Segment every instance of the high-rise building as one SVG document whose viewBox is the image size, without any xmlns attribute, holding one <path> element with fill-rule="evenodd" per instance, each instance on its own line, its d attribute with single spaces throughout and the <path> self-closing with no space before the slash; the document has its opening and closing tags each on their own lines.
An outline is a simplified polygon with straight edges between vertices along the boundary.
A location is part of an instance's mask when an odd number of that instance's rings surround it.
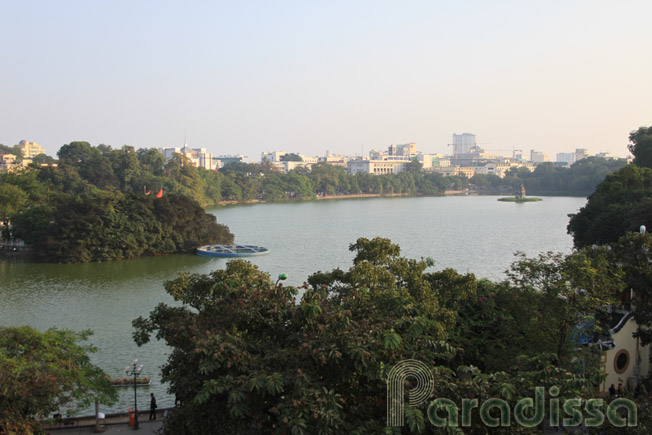
<svg viewBox="0 0 652 435">
<path fill-rule="evenodd" d="M 556 161 L 559 162 L 565 162 L 569 164 L 570 165 L 574 163 L 575 161 L 575 153 L 557 153 L 556 157 Z"/>
<path fill-rule="evenodd" d="M 534 151 L 536 150 L 531 150 L 530 155 L 530 161 L 531 161 L 535 163 L 542 163 L 548 161 L 548 155 L 542 152 Z"/>
<path fill-rule="evenodd" d="M 466 133 L 460 134 L 462 135 L 453 134 L 453 153 L 456 155 L 469 153 L 472 147 L 476 145 L 476 137 L 474 134 Z"/>
<path fill-rule="evenodd" d="M 391 156 L 401 156 L 409 158 L 416 155 L 416 143 L 410 143 L 407 144 L 390 145 L 388 149 L 388 154 Z"/>
</svg>

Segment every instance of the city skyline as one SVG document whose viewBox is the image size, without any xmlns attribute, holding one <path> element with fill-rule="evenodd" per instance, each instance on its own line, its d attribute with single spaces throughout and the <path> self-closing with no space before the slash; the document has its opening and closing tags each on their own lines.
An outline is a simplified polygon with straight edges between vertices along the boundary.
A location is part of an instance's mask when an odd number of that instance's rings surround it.
<svg viewBox="0 0 652 435">
<path fill-rule="evenodd" d="M 307 4 L 300 2 L 264 2 L 163 4 L 159 2 L 65 2 L 28 1 L 4 3 L 0 26 L 4 68 L 0 69 L 0 144 L 13 145 L 24 139 L 41 144 L 51 156 L 64 144 L 79 139 L 119 147 L 126 144 L 141 148 L 177 147 L 187 143 L 217 155 L 241 153 L 256 161 L 263 151 L 277 150 L 320 156 L 328 149 L 346 155 L 366 155 L 371 150 L 414 141 L 422 152 L 449 154 L 453 134 L 473 133 L 484 150 L 534 149 L 550 156 L 580 148 L 626 157 L 629 132 L 652 122 L 651 58 L 646 54 L 652 31 L 646 23 L 652 4 L 638 0 L 619 4 L 586 1 L 513 3 L 509 2 L 414 2 L 399 5 L 391 2 L 335 2 Z"/>
</svg>

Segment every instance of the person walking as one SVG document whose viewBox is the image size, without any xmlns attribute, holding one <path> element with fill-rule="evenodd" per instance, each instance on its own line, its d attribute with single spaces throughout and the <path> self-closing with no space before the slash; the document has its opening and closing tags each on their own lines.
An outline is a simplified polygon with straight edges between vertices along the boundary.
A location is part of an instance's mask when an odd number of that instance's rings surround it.
<svg viewBox="0 0 652 435">
<path fill-rule="evenodd" d="M 156 418 L 156 411 L 157 405 L 155 397 L 153 393 L 150 394 L 151 398 L 150 407 L 150 411 L 149 420 L 155 420 Z"/>
</svg>

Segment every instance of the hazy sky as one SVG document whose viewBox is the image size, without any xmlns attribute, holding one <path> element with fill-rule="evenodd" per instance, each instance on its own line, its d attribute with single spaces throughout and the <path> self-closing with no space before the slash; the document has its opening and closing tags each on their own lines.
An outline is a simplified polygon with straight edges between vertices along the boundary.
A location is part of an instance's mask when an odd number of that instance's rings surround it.
<svg viewBox="0 0 652 435">
<path fill-rule="evenodd" d="M 652 121 L 652 1 L 462 1 L 309 1 L 102 1 L 0 0 L 0 144 L 13 145 L 24 139 L 41 143 L 52 156 L 62 144 L 78 139 L 117 147 L 127 144 L 139 147 L 182 146 L 185 130 L 190 147 L 204 147 L 215 154 L 242 153 L 257 161 L 264 150 L 281 150 L 317 156 L 327 149 L 350 155 L 414 141 L 419 151 L 447 153 L 454 133 L 472 132 L 485 150 L 538 149 L 551 155 L 581 147 L 593 153 L 604 151 L 625 156 L 628 132 Z"/>
</svg>

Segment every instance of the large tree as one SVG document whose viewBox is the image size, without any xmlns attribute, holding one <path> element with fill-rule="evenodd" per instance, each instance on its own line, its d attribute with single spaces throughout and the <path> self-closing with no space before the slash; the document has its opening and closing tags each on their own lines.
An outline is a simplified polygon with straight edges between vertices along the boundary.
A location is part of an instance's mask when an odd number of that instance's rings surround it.
<svg viewBox="0 0 652 435">
<path fill-rule="evenodd" d="M 585 206 L 581 208 L 579 212 L 571 216 L 568 226 L 568 232 L 573 236 L 575 247 L 583 247 L 595 244 L 605 244 L 615 242 L 627 232 L 637 231 L 642 224 L 652 228 L 652 169 L 630 164 L 616 172 L 607 176 L 598 186 L 596 190 L 589 198 Z"/>
<path fill-rule="evenodd" d="M 108 378 L 100 368 L 91 363 L 88 353 L 96 351 L 94 347 L 80 343 L 89 339 L 90 331 L 76 332 L 65 330 L 50 329 L 44 332 L 40 332 L 30 327 L 0 327 L 0 433 L 9 434 L 30 434 L 40 429 L 39 419 L 48 417 L 68 404 L 75 403 L 81 406 L 87 406 L 96 400 L 109 405 L 117 400 L 117 395 Z"/>
<path fill-rule="evenodd" d="M 647 127 L 643 126 L 636 130 L 630 133 L 629 139 L 631 143 L 628 147 L 630 151 L 634 156 L 634 161 L 632 162 L 638 166 L 652 168 L 652 127 Z"/>
<path fill-rule="evenodd" d="M 412 358 L 433 363 L 448 360 L 451 350 L 443 341 L 447 327 L 452 326 L 453 313 L 441 307 L 424 276 L 428 262 L 401 258 L 397 246 L 383 239 L 361 239 L 350 248 L 357 252 L 353 267 L 347 272 L 338 270 L 314 275 L 299 302 L 295 303 L 296 289 L 274 284 L 268 275 L 246 261 L 230 261 L 226 268 L 207 275 L 183 275 L 165 285 L 167 290 L 182 306 L 159 305 L 148 318 L 135 320 L 137 343 L 144 344 L 154 334 L 167 342 L 173 351 L 163 370 L 163 378 L 183 404 L 165 422 L 168 433 L 348 433 L 378 433 L 385 428 L 386 376 L 391 367 L 402 360 Z M 410 410 L 408 424 L 424 427 L 424 417 L 422 410 Z"/>
</svg>

